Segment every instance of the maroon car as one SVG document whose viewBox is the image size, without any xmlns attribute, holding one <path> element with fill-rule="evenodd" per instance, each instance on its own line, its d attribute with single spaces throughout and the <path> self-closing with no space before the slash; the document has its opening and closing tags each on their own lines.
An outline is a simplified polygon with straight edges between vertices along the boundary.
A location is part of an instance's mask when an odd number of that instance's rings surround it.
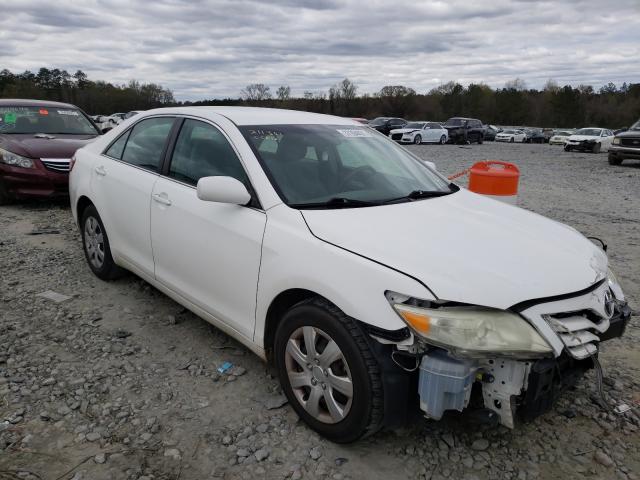
<svg viewBox="0 0 640 480">
<path fill-rule="evenodd" d="M 12 199 L 36 197 L 55 197 L 68 195 L 68 180 L 71 158 L 76 150 L 95 139 L 101 132 L 85 113 L 73 105 L 62 103 L 36 100 L 0 99 L 0 204 L 6 203 Z"/>
</svg>

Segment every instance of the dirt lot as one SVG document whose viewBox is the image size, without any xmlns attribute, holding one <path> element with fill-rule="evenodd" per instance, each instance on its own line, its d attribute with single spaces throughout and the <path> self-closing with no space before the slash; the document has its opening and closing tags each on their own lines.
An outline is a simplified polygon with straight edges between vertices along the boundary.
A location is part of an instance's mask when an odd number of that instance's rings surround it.
<svg viewBox="0 0 640 480">
<path fill-rule="evenodd" d="M 595 375 L 589 374 L 575 391 L 565 393 L 552 412 L 513 431 L 472 425 L 461 415 L 452 415 L 438 423 L 424 420 L 407 429 L 382 433 L 351 446 L 332 445 L 308 430 L 282 400 L 277 383 L 258 358 L 139 279 L 129 276 L 109 284 L 96 279 L 85 264 L 78 233 L 66 205 L 31 203 L 0 208 L 0 479 L 111 479 L 314 478 L 525 479 L 640 478 L 640 415 L 637 409 L 621 417 L 603 412 L 596 404 Z M 572 225 L 585 234 L 598 236 L 608 241 L 611 262 L 634 308 L 640 306 L 640 161 L 617 167 L 608 166 L 605 155 L 566 153 L 561 148 L 542 145 L 499 145 L 488 143 L 478 146 L 409 146 L 425 159 L 433 160 L 444 174 L 451 174 L 481 159 L 499 159 L 516 162 L 522 172 L 520 206 Z M 640 406 L 639 316 L 635 316 L 624 339 L 611 341 L 602 348 L 606 395 L 612 400 Z M 59 303 L 37 295 L 50 290 L 71 297 Z M 227 360 L 236 366 L 229 374 L 219 375 L 215 369 Z"/>
</svg>

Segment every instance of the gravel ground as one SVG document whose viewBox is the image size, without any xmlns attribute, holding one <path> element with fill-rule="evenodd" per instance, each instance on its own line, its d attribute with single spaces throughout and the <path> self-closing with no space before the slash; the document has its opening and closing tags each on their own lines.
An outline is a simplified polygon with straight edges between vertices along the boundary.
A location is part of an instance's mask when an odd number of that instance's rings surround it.
<svg viewBox="0 0 640 480">
<path fill-rule="evenodd" d="M 551 412 L 511 432 L 503 427 L 472 426 L 464 415 L 450 414 L 441 422 L 422 420 L 405 430 L 387 431 L 348 447 L 329 443 L 306 428 L 284 402 L 277 381 L 256 356 L 133 275 L 108 284 L 96 279 L 85 264 L 79 237 L 66 204 L 27 203 L 0 208 L 0 479 L 110 479 L 307 478 L 525 479 L 640 478 L 640 415 L 636 409 L 621 417 L 602 411 L 596 404 L 595 376 L 590 372 L 574 391 L 566 392 Z M 585 234 L 600 236 L 608 242 L 611 261 L 634 308 L 640 304 L 640 161 L 617 167 L 608 166 L 605 155 L 566 153 L 560 148 L 543 145 L 500 145 L 488 143 L 478 146 L 415 146 L 408 147 L 449 175 L 485 158 L 513 161 L 521 168 L 520 206 L 572 225 Z M 640 406 L 640 355 L 634 346 L 640 338 L 636 315 L 624 338 L 604 344 L 601 355 L 605 376 L 605 391 L 611 402 Z M 58 302 L 37 295 L 50 290 L 69 297 Z M 215 369 L 227 360 L 236 366 L 221 376 Z"/>
</svg>

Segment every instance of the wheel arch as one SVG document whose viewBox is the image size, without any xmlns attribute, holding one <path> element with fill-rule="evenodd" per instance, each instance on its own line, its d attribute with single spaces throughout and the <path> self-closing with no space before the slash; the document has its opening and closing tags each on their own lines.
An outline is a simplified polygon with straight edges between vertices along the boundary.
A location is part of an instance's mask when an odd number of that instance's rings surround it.
<svg viewBox="0 0 640 480">
<path fill-rule="evenodd" d="M 82 216 L 87 207 L 94 205 L 92 201 L 85 195 L 81 195 L 78 199 L 76 204 L 76 208 L 77 220 L 79 226 L 82 219 Z"/>
<path fill-rule="evenodd" d="M 299 288 L 291 288 L 280 293 L 272 300 L 267 310 L 264 331 L 264 348 L 266 359 L 270 365 L 273 361 L 273 347 L 275 339 L 275 335 L 280 321 L 285 312 L 295 305 L 305 300 L 316 297 L 321 298 L 331 303 L 334 303 L 316 292 L 307 289 Z"/>
</svg>

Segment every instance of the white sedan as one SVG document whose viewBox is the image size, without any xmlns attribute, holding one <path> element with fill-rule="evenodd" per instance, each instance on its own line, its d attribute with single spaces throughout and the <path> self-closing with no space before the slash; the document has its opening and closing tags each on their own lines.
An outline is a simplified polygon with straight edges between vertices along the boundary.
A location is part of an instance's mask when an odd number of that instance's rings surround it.
<svg viewBox="0 0 640 480">
<path fill-rule="evenodd" d="M 335 442 L 350 442 L 384 427 L 414 419 L 410 406 L 418 403 L 426 416 L 439 420 L 445 411 L 468 408 L 472 386 L 483 396 L 476 399 L 505 426 L 513 428 L 517 414 L 531 418 L 552 404 L 561 382 L 595 365 L 601 341 L 621 335 L 632 313 L 614 276 L 609 270 L 606 253 L 574 229 L 532 213 L 459 188 L 408 151 L 368 127 L 348 119 L 296 111 L 235 107 L 179 107 L 144 111 L 75 153 L 72 162 L 69 188 L 73 215 L 79 226 L 88 267 L 102 280 L 113 279 L 127 269 L 242 343 L 276 367 L 282 388 L 295 412 L 313 429 Z M 491 255 L 476 254 L 489 251 L 501 252 L 499 262 Z"/>
<path fill-rule="evenodd" d="M 416 144 L 427 143 L 436 143 L 445 144 L 448 140 L 448 131 L 438 123 L 430 122 L 411 122 L 398 129 L 390 130 L 390 135 L 391 139 L 401 143 L 412 143 Z"/>
<path fill-rule="evenodd" d="M 517 142 L 524 143 L 526 139 L 526 133 L 520 130 L 507 129 L 497 134 L 496 133 L 495 142 L 507 142 L 512 143 Z"/>
<path fill-rule="evenodd" d="M 580 151 L 589 151 L 593 153 L 598 153 L 602 151 L 607 151 L 611 145 L 614 137 L 613 131 L 601 128 L 589 127 L 591 128 L 582 128 L 567 138 L 564 147 L 565 151 L 579 150 Z"/>
<path fill-rule="evenodd" d="M 570 131 L 556 131 L 553 136 L 549 139 L 549 145 L 564 145 L 569 137 L 574 133 Z"/>
</svg>

